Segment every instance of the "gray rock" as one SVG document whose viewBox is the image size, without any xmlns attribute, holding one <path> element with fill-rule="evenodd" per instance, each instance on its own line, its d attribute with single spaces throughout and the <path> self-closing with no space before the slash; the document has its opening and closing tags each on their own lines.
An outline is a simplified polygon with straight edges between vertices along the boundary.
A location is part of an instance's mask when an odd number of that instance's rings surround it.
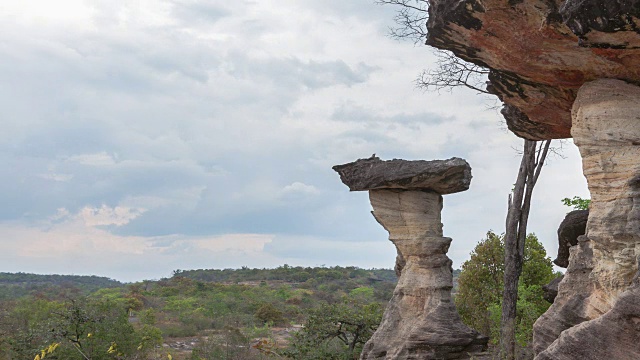
<svg viewBox="0 0 640 360">
<path fill-rule="evenodd" d="M 610 311 L 603 315 L 593 320 L 585 322 L 566 330 L 560 334 L 559 338 L 544 351 L 537 356 L 535 360 L 559 360 L 590 359 L 633 360 L 640 359 L 640 300 L 640 284 L 637 280 L 624 292 L 620 296 Z"/>
<path fill-rule="evenodd" d="M 578 244 L 578 237 L 585 234 L 587 222 L 589 214 L 589 210 L 576 210 L 567 214 L 558 229 L 558 253 L 557 257 L 553 262 L 558 266 L 565 268 L 567 268 L 569 261 L 569 248 Z"/>
<path fill-rule="evenodd" d="M 382 189 L 426 190 L 441 194 L 449 194 L 464 191 L 468 189 L 472 178 L 470 165 L 462 158 L 453 158 L 446 160 L 440 160 L 426 161 L 422 160 L 412 161 L 397 159 L 384 161 L 377 157 L 372 157 L 367 159 L 360 159 L 354 162 L 334 166 L 333 169 L 338 172 L 343 183 L 348 186 L 351 191 L 358 191 Z"/>
<path fill-rule="evenodd" d="M 553 303 L 555 299 L 558 294 L 558 286 L 564 277 L 565 276 L 561 276 L 551 280 L 551 282 L 546 285 L 545 284 L 542 288 L 543 292 L 543 298 L 550 303 Z"/>
</svg>

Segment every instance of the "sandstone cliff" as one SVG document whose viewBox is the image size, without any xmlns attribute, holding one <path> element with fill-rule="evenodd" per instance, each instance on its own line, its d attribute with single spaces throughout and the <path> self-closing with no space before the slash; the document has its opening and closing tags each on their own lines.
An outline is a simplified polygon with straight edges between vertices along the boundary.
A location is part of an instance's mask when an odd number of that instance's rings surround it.
<svg viewBox="0 0 640 360">
<path fill-rule="evenodd" d="M 488 89 L 504 102 L 503 114 L 510 129 L 519 136 L 534 140 L 573 137 L 583 157 L 583 168 L 592 197 L 586 232 L 570 250 L 567 273 L 558 287 L 558 294 L 552 307 L 535 323 L 534 344 L 537 359 L 640 359 L 640 317 L 638 313 L 640 294 L 637 278 L 640 253 L 640 108 L 640 47 L 640 0 L 429 0 L 428 44 L 452 52 L 461 58 L 490 69 Z"/>
</svg>

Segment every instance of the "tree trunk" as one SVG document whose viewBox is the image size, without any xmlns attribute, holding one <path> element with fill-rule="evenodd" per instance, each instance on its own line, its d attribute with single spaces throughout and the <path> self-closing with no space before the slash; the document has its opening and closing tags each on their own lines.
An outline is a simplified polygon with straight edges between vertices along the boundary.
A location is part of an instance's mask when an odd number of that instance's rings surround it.
<svg viewBox="0 0 640 360">
<path fill-rule="evenodd" d="M 532 193 L 548 151 L 550 141 L 547 141 L 537 150 L 537 142 L 525 139 L 524 150 L 516 182 L 514 185 L 513 194 L 510 194 L 504 241 L 505 249 L 504 289 L 502 307 L 500 342 L 500 359 L 511 360 L 516 359 L 516 343 L 515 339 L 516 327 L 516 309 L 518 293 L 518 285 L 523 263 L 526 233 Z"/>
</svg>

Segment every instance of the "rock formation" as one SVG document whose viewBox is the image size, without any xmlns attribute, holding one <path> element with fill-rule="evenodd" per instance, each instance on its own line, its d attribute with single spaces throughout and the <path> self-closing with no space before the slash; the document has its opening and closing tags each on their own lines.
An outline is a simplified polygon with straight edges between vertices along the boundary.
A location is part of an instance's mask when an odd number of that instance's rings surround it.
<svg viewBox="0 0 640 360">
<path fill-rule="evenodd" d="M 570 137 L 571 119 L 570 112 L 578 90 L 584 83 L 601 78 L 613 78 L 632 81 L 640 81 L 640 67 L 638 61 L 640 54 L 640 0 L 430 0 L 427 44 L 451 51 L 460 58 L 491 69 L 489 91 L 495 94 L 507 105 L 503 111 L 509 128 L 519 136 L 535 140 Z"/>
<path fill-rule="evenodd" d="M 570 250 L 567 273 L 560 283 L 555 303 L 534 325 L 534 345 L 537 359 L 640 359 L 638 305 L 640 290 L 631 280 L 637 275 L 640 250 L 640 110 L 637 105 L 640 99 L 640 73 L 640 0 L 429 0 L 428 44 L 452 52 L 460 58 L 490 69 L 488 89 L 506 103 L 502 112 L 510 129 L 519 136 L 534 140 L 573 137 L 583 157 L 583 167 L 592 198 L 586 232 Z"/>
<path fill-rule="evenodd" d="M 560 360 L 593 359 L 629 360 L 640 359 L 640 300 L 640 281 L 636 280 L 633 285 L 620 295 L 614 305 L 607 313 L 596 319 L 576 326 L 562 333 L 557 341 L 552 343 L 547 350 L 537 356 L 535 360 Z"/>
<path fill-rule="evenodd" d="M 555 278 L 552 280 L 547 284 L 542 287 L 543 293 L 543 298 L 550 303 L 553 303 L 558 293 L 558 289 L 559 283 L 563 280 L 564 276 L 560 276 L 560 277 Z"/>
<path fill-rule="evenodd" d="M 598 332 L 605 326 L 613 333 L 629 329 L 625 322 L 614 322 L 622 315 L 640 324 L 637 309 L 618 303 L 624 299 L 628 301 L 640 293 L 637 287 L 629 287 L 638 272 L 638 261 L 640 253 L 640 118 L 637 105 L 640 101 L 640 87 L 618 80 L 595 80 L 584 85 L 579 91 L 573 110 L 573 124 L 572 133 L 583 157 L 583 167 L 592 197 L 586 235 L 579 238 L 578 250 L 571 249 L 570 264 L 555 302 L 543 318 L 536 322 L 534 343 L 539 359 L 569 359 L 563 352 L 572 346 L 564 343 L 569 341 L 576 346 L 593 346 L 595 339 L 605 335 Z M 630 348 L 624 337 L 607 344 L 626 356 L 619 359 L 640 359 L 640 347 L 637 342 Z M 598 349 L 592 348 L 588 359 L 603 359 L 610 355 L 610 349 Z M 585 329 L 593 329 L 590 335 L 577 342 L 574 338 L 579 333 L 584 337 Z M 637 333 L 629 335 L 640 340 L 640 327 L 632 328 Z M 581 257 L 585 260 L 583 264 L 577 264 Z M 640 298 L 635 298 L 635 302 L 640 303 Z"/>
<path fill-rule="evenodd" d="M 376 157 L 334 167 L 345 184 L 353 191 L 368 190 L 375 219 L 389 232 L 389 238 L 396 246 L 398 253 L 396 268 L 400 275 L 394 294 L 386 309 L 379 328 L 365 346 L 360 359 L 469 359 L 471 354 L 481 352 L 486 346 L 488 339 L 462 323 L 451 297 L 453 282 L 451 261 L 446 255 L 452 239 L 443 237 L 441 219 L 442 195 L 467 190 L 471 179 L 471 170 L 466 161 L 457 158 L 441 161 L 410 161 L 400 160 L 382 161 Z"/>
<path fill-rule="evenodd" d="M 574 210 L 566 215 L 559 227 L 557 232 L 558 234 L 558 254 L 556 258 L 553 262 L 558 266 L 565 268 L 567 268 L 569 261 L 569 248 L 578 244 L 578 237 L 585 234 L 589 210 Z"/>
</svg>

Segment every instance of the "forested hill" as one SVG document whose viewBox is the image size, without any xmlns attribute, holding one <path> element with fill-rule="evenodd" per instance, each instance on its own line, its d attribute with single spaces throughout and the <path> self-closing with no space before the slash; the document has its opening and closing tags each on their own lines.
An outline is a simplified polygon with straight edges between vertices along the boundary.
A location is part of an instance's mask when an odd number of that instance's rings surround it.
<svg viewBox="0 0 640 360">
<path fill-rule="evenodd" d="M 352 279 L 368 280 L 372 282 L 379 281 L 396 283 L 397 279 L 394 271 L 387 269 L 363 269 L 356 267 L 342 267 L 338 266 L 332 267 L 293 267 L 286 264 L 274 269 L 262 269 L 243 267 L 240 269 L 226 269 L 222 270 L 214 269 L 180 270 L 175 270 L 173 275 L 200 281 L 222 283 L 236 283 L 258 281 L 280 281 L 290 283 L 301 283 L 309 280 L 314 279 L 320 282 L 343 279 L 343 280 Z"/>
<path fill-rule="evenodd" d="M 96 276 L 64 275 L 42 275 L 26 273 L 12 273 L 0 272 L 0 299 L 16 298 L 30 294 L 54 291 L 57 293 L 68 291 L 78 292 L 87 294 L 103 288 L 108 288 L 119 287 L 124 285 L 120 282 L 109 278 Z"/>
</svg>

